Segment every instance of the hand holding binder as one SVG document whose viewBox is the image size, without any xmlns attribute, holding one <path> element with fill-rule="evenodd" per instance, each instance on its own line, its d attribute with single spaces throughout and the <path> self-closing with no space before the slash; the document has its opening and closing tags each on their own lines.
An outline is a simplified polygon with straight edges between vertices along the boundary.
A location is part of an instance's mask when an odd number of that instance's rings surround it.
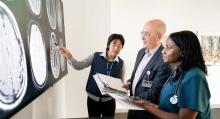
<svg viewBox="0 0 220 119">
<path fill-rule="evenodd" d="M 98 73 L 94 75 L 93 76 L 98 86 L 101 93 L 105 95 L 105 94 L 109 92 L 118 94 L 127 95 L 128 93 L 128 91 L 121 87 L 122 83 L 121 79 L 112 77 Z"/>
</svg>

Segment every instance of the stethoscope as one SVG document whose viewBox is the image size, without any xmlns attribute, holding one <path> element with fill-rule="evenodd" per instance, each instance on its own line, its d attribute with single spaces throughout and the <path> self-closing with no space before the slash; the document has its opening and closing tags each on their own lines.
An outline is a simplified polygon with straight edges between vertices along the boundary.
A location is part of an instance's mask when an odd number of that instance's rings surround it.
<svg viewBox="0 0 220 119">
<path fill-rule="evenodd" d="M 178 100 L 178 95 L 177 94 L 182 82 L 183 77 L 182 79 L 183 75 L 184 77 L 185 72 L 182 72 L 178 79 L 178 83 L 174 93 L 173 96 L 170 97 L 170 103 L 174 105 L 177 104 Z M 164 85 L 165 85 L 170 81 L 172 76 L 173 76 L 174 73 L 172 73 L 172 74 L 168 79 Z"/>
</svg>

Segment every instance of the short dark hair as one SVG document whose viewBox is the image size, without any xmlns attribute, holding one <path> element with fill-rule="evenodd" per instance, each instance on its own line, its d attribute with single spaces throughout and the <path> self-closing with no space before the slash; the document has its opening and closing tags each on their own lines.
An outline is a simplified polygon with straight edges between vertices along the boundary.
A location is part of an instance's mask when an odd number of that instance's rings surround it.
<svg viewBox="0 0 220 119">
<path fill-rule="evenodd" d="M 123 48 L 125 41 L 123 35 L 119 34 L 111 34 L 108 38 L 107 44 L 106 53 L 109 49 L 109 44 L 110 46 L 111 42 L 117 39 L 118 41 L 119 39 L 122 45 Z"/>
<path fill-rule="evenodd" d="M 183 30 L 185 31 L 175 32 L 170 34 L 169 36 L 174 43 L 180 48 L 183 54 L 182 55 L 181 60 L 182 58 L 181 66 L 182 70 L 186 71 L 195 66 L 199 67 L 206 75 L 207 73 L 207 68 L 205 64 L 204 57 L 203 59 L 202 50 L 199 41 L 198 37 L 191 31 Z"/>
</svg>

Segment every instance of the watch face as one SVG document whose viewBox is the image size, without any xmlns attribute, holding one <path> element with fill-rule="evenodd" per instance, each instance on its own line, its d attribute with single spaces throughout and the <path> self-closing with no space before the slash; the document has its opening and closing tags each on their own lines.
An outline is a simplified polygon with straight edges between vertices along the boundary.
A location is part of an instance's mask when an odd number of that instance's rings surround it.
<svg viewBox="0 0 220 119">
<path fill-rule="evenodd" d="M 48 19 L 50 24 L 51 28 L 55 29 L 56 27 L 56 22 L 57 24 L 56 17 L 56 5 L 55 7 L 56 3 L 55 5 L 56 1 L 54 0 L 46 0 L 46 6 Z"/>
<path fill-rule="evenodd" d="M 54 78 L 58 79 L 57 78 L 59 77 L 60 69 L 60 59 L 59 52 L 56 45 L 54 44 L 57 43 L 58 43 L 58 41 L 55 34 L 53 32 L 51 33 L 50 42 L 50 53 L 51 67 Z"/>
<path fill-rule="evenodd" d="M 37 24 L 31 24 L 29 29 L 29 43 L 31 62 L 32 72 L 34 76 L 33 81 L 34 79 L 34 85 L 37 87 L 41 88 L 45 85 L 47 73 L 47 64 L 45 46 L 41 30 L 40 29 Z"/>
<path fill-rule="evenodd" d="M 1 75 L 0 82 L 0 109 L 7 110 L 13 109 L 14 108 L 19 105 L 23 98 L 26 92 L 27 86 L 27 71 L 26 58 L 23 44 L 21 35 L 18 26 L 17 22 L 13 14 L 10 10 L 5 4 L 0 1 L 0 67 L 1 65 L 0 72 L 0 77 Z"/>
<path fill-rule="evenodd" d="M 40 15 L 41 11 L 41 0 L 26 0 L 27 2 L 28 7 L 33 14 L 36 15 Z"/>
<path fill-rule="evenodd" d="M 57 2 L 56 3 L 57 17 L 58 28 L 59 32 L 62 32 L 63 30 L 63 14 L 61 5 L 61 1 L 60 0 L 56 0 Z"/>
</svg>

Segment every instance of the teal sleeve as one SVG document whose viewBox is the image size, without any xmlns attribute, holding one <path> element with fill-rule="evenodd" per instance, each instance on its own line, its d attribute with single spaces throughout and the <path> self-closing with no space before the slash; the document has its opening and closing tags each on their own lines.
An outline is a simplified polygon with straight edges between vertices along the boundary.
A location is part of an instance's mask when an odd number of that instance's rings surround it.
<svg viewBox="0 0 220 119">
<path fill-rule="evenodd" d="M 200 112 L 204 113 L 209 105 L 210 94 L 207 81 L 206 82 L 206 78 L 203 72 L 199 70 L 192 70 L 189 72 L 187 72 L 182 81 L 182 84 L 180 88 L 178 93 L 179 95 L 178 97 L 179 101 L 178 106 L 181 108 L 188 108 L 199 111 Z"/>
</svg>

